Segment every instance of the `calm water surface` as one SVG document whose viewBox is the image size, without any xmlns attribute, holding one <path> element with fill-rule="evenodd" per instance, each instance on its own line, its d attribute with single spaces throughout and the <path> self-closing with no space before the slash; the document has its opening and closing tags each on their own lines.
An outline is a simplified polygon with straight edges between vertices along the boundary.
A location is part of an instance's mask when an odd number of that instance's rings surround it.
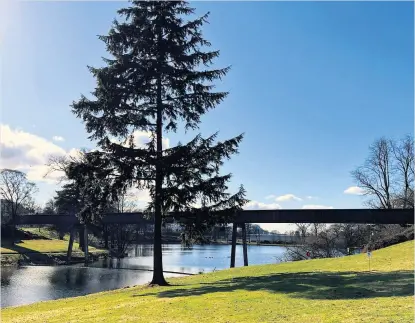
<svg viewBox="0 0 415 323">
<path fill-rule="evenodd" d="M 137 269 L 152 269 L 152 245 L 135 245 L 129 252 L 129 256 L 118 261 L 114 259 L 101 260 L 93 263 L 87 269 L 83 265 L 61 266 L 38 266 L 18 268 L 1 268 L 1 307 L 22 305 L 47 300 L 84 295 L 92 293 L 146 283 L 151 280 L 152 272 Z M 222 269 L 229 268 L 230 258 L 230 245 L 217 245 L 195 246 L 191 249 L 184 249 L 179 245 L 164 245 L 163 250 L 163 260 L 164 270 L 169 271 L 192 273 L 209 272 Z M 277 263 L 285 251 L 285 247 L 269 246 L 248 246 L 248 257 L 250 265 L 261 264 Z M 236 251 L 236 266 L 243 266 L 242 247 L 238 245 Z M 165 277 L 183 276 L 177 274 L 165 273 Z"/>
</svg>

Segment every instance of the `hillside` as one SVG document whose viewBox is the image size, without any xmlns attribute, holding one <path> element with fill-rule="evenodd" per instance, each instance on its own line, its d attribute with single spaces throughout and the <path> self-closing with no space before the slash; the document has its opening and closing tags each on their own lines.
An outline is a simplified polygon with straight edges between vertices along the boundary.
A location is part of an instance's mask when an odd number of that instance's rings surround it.
<svg viewBox="0 0 415 323">
<path fill-rule="evenodd" d="M 282 322 L 287 323 L 310 322 L 314 323 L 323 322 L 414 322 L 414 242 L 410 241 L 373 252 L 371 262 L 372 272 L 368 272 L 368 256 L 364 254 L 334 259 L 322 259 L 272 265 L 243 267 L 202 275 L 171 279 L 172 287 L 154 287 L 140 286 L 75 298 L 44 302 L 26 306 L 4 309 L 1 314 L 3 322 L 143 322 L 153 323 L 168 322 Z"/>
</svg>

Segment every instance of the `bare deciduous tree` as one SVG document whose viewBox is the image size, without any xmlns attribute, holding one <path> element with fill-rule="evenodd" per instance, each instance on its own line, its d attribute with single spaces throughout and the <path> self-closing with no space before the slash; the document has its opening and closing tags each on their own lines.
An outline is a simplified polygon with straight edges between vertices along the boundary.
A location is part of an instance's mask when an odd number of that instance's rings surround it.
<svg viewBox="0 0 415 323">
<path fill-rule="evenodd" d="M 261 237 L 262 231 L 260 227 L 261 226 L 256 225 L 255 227 L 254 225 L 254 232 L 256 239 L 256 243 L 259 244 L 261 243 Z"/>
<path fill-rule="evenodd" d="M 399 186 L 396 196 L 394 200 L 394 206 L 401 208 L 414 208 L 414 186 L 413 188 L 414 180 L 414 145 L 413 138 L 408 135 L 402 139 L 398 142 L 391 142 L 392 150 L 395 162 L 394 165 L 394 170 L 398 175 L 397 179 Z"/>
<path fill-rule="evenodd" d="M 119 193 L 118 200 L 114 203 L 114 207 L 118 210 L 119 213 L 129 212 L 135 212 L 137 208 L 137 204 L 134 200 L 135 196 L 131 191 L 127 191 L 120 194 Z"/>
<path fill-rule="evenodd" d="M 295 224 L 297 228 L 301 239 L 304 240 L 307 234 L 307 232 L 309 228 L 311 225 L 310 223 L 295 223 Z"/>
<path fill-rule="evenodd" d="M 326 224 L 324 223 L 313 223 L 309 226 L 311 227 L 311 231 L 312 235 L 316 237 L 322 232 L 326 229 Z"/>
<path fill-rule="evenodd" d="M 123 257 L 128 249 L 131 245 L 134 239 L 134 234 L 138 229 L 137 225 L 124 225 L 114 224 L 110 226 L 105 228 L 105 233 L 104 231 L 105 243 L 108 248 L 108 239 L 107 235 L 109 234 L 108 230 L 112 231 L 112 243 L 111 247 L 112 254 L 119 258 Z M 135 196 L 131 191 L 127 190 L 119 193 L 117 200 L 113 203 L 113 207 L 116 211 L 120 213 L 131 212 L 137 212 L 137 204 L 134 200 Z"/>
<path fill-rule="evenodd" d="M 6 169 L 2 169 L 0 172 L 0 195 L 7 204 L 9 213 L 11 218 L 11 230 L 12 242 L 14 245 L 16 218 L 18 215 L 25 207 L 33 205 L 33 194 L 37 193 L 37 188 L 35 184 L 28 181 L 25 173 L 16 170 Z"/>
<path fill-rule="evenodd" d="M 369 147 L 370 153 L 364 164 L 352 172 L 352 175 L 359 187 L 363 189 L 363 194 L 372 197 L 371 199 L 366 202 L 370 207 L 377 208 L 392 208 L 391 195 L 392 197 L 392 188 L 390 184 L 391 172 L 393 170 L 391 159 L 393 155 L 392 151 L 392 147 L 389 140 L 382 138 L 376 141 Z"/>
<path fill-rule="evenodd" d="M 414 204 L 413 196 L 414 188 L 414 145 L 412 136 L 407 136 L 399 140 L 388 140 L 385 138 L 381 138 L 375 141 L 369 148 L 369 155 L 364 164 L 353 171 L 352 175 L 358 186 L 363 190 L 363 194 L 371 198 L 365 202 L 372 208 L 381 208 L 385 209 L 396 208 L 413 208 Z"/>
</svg>

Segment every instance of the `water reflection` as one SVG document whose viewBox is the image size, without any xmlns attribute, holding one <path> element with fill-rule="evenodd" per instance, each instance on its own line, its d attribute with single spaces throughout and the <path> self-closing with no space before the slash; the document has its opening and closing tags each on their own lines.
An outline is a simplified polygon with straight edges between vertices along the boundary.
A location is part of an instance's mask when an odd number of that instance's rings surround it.
<svg viewBox="0 0 415 323">
<path fill-rule="evenodd" d="M 78 287 L 85 286 L 87 282 L 88 272 L 88 268 L 78 268 L 77 270 L 73 270 L 73 268 L 68 266 L 63 268 L 60 270 L 53 270 L 49 278 L 49 282 L 53 285 L 59 287 L 66 287 L 71 286 Z"/>
<path fill-rule="evenodd" d="M 152 257 L 153 252 L 153 248 L 152 246 L 144 245 L 136 245 L 134 246 L 129 251 L 128 256 L 131 257 Z M 164 251 L 166 248 L 167 247 L 164 247 Z"/>
<path fill-rule="evenodd" d="M 3 286 L 7 286 L 10 285 L 12 274 L 13 276 L 13 270 L 10 268 L 2 268 L 1 275 L 1 285 L 3 289 Z"/>
<path fill-rule="evenodd" d="M 82 264 L 70 266 L 57 266 L 53 267 L 41 266 L 17 268 L 3 267 L 1 271 L 1 307 L 20 305 L 53 299 L 77 296 L 134 285 L 145 284 L 151 280 L 152 274 L 151 270 L 153 265 L 152 252 L 152 246 L 146 245 L 135 245 L 129 252 L 127 257 L 123 259 L 102 259 L 85 268 Z M 164 269 L 168 271 L 194 273 L 207 272 L 229 267 L 230 246 L 226 245 L 195 246 L 191 249 L 184 249 L 179 245 L 165 245 L 163 249 L 163 257 Z M 285 253 L 285 248 L 272 246 L 248 246 L 248 255 L 250 264 L 276 263 L 276 258 Z M 237 246 L 237 253 L 236 266 L 243 266 L 241 246 Z M 182 276 L 166 272 L 165 277 Z M 128 270 L 121 270 L 117 268 L 122 268 Z"/>
</svg>

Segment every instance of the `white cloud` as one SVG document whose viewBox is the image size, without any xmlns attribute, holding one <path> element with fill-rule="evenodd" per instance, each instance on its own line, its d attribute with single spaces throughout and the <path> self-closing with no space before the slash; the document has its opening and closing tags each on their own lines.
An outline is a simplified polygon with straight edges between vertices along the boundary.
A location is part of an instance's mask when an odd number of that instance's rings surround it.
<svg viewBox="0 0 415 323">
<path fill-rule="evenodd" d="M 352 186 L 348 188 L 344 191 L 345 194 L 356 195 L 363 195 L 364 191 L 364 190 L 359 187 L 355 186 Z"/>
<path fill-rule="evenodd" d="M 139 202 L 147 202 L 147 203 L 151 201 L 149 190 L 145 189 L 141 190 L 135 188 L 131 188 L 133 189 L 129 190 L 130 195 L 128 199 L 129 200 Z"/>
<path fill-rule="evenodd" d="M 146 144 L 150 142 L 151 138 L 151 132 L 142 131 L 138 130 L 136 130 L 132 133 L 134 137 L 134 144 L 138 147 L 144 148 Z M 164 149 L 166 149 L 170 147 L 170 145 L 169 138 L 164 137 L 162 141 L 163 150 Z M 112 142 L 120 142 L 115 139 L 114 138 L 110 140 L 114 141 Z M 125 146 L 128 143 L 124 143 Z"/>
<path fill-rule="evenodd" d="M 273 194 L 266 196 L 265 199 L 274 199 L 277 197 Z"/>
<path fill-rule="evenodd" d="M 146 207 L 149 202 L 151 202 L 151 198 L 150 193 L 148 189 L 144 189 L 140 190 L 136 188 L 132 188 L 128 190 L 128 193 L 127 200 L 133 202 L 137 203 L 138 207 Z M 190 205 L 196 208 L 200 208 L 202 205 L 200 200 L 199 200 L 194 203 L 194 204 Z"/>
<path fill-rule="evenodd" d="M 8 125 L 0 125 L 1 135 L 0 146 L 2 161 L 1 167 L 5 168 L 21 170 L 27 172 L 27 178 L 32 181 L 42 181 L 55 184 L 62 175 L 57 172 L 49 175 L 44 179 L 47 170 L 46 164 L 50 156 L 61 156 L 70 155 L 75 156 L 78 152 L 77 148 L 67 151 L 50 141 L 38 136 L 19 129 L 13 129 Z"/>
<path fill-rule="evenodd" d="M 304 209 L 333 209 L 333 207 L 331 206 L 319 205 L 307 204 L 309 205 L 305 205 L 301 208 Z"/>
<path fill-rule="evenodd" d="M 64 175 L 63 172 L 53 172 L 44 177 L 48 170 L 46 164 L 51 156 L 71 156 L 75 157 L 79 155 L 80 149 L 73 148 L 67 151 L 53 142 L 41 137 L 22 130 L 18 128 L 12 128 L 8 125 L 0 125 L 1 139 L 0 143 L 1 159 L 1 167 L 20 170 L 26 172 L 28 179 L 32 181 L 41 181 L 49 183 L 57 183 L 60 178 Z M 133 132 L 135 144 L 139 147 L 144 147 L 145 144 L 148 143 L 151 137 L 149 132 L 139 131 Z M 163 138 L 163 148 L 170 148 L 169 138 Z M 65 138 L 58 136 L 51 138 L 55 141 L 63 141 Z M 146 195 L 139 195 L 141 199 L 147 200 Z"/>
<path fill-rule="evenodd" d="M 318 199 L 318 197 L 314 196 L 306 196 L 306 199 Z"/>
<path fill-rule="evenodd" d="M 62 156 L 66 154 L 66 151 L 62 148 L 47 140 L 38 136 L 22 131 L 23 130 L 12 129 L 7 125 L 0 125 L 1 135 L 1 140 L 0 144 L 2 157 L 2 167 L 7 168 L 22 169 L 40 165 L 44 165 L 48 158 L 52 155 Z"/>
<path fill-rule="evenodd" d="M 48 166 L 44 165 L 35 165 L 37 166 L 33 166 L 26 170 L 26 175 L 28 180 L 33 181 L 45 182 L 51 184 L 58 184 L 61 179 L 65 176 L 65 173 L 61 171 L 48 172 Z"/>
<path fill-rule="evenodd" d="M 64 141 L 65 139 L 61 136 L 54 136 L 52 137 L 53 141 L 60 142 Z"/>
<path fill-rule="evenodd" d="M 284 194 L 286 195 L 279 196 L 274 199 L 279 202 L 287 201 L 291 200 L 302 201 L 302 199 L 298 197 L 293 194 Z"/>
<path fill-rule="evenodd" d="M 243 208 L 243 209 L 248 210 L 257 210 L 276 209 L 281 209 L 281 207 L 279 204 L 275 203 L 265 203 L 254 201 L 249 201 Z"/>
</svg>

